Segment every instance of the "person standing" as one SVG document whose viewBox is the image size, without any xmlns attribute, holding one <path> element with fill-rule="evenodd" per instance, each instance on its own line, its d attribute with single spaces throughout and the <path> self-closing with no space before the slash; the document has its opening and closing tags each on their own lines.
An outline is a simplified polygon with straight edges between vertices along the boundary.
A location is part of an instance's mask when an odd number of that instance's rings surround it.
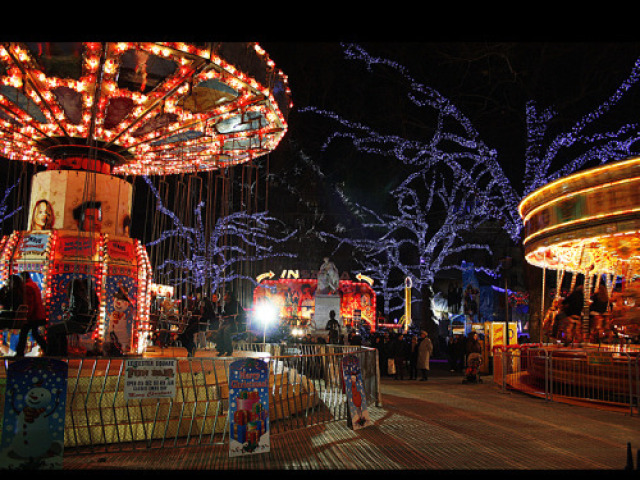
<svg viewBox="0 0 640 480">
<path fill-rule="evenodd" d="M 468 359 L 469 355 L 473 353 L 477 353 L 482 354 L 482 346 L 478 338 L 477 332 L 471 331 L 469 334 L 466 345 L 466 359 Z"/>
<path fill-rule="evenodd" d="M 427 332 L 421 329 L 420 334 L 420 340 L 418 344 L 417 368 L 421 371 L 422 376 L 421 381 L 427 381 L 430 368 L 430 357 L 433 352 L 433 345 L 427 334 Z"/>
<path fill-rule="evenodd" d="M 447 351 L 449 359 L 449 367 L 451 372 L 455 372 L 457 368 L 457 350 L 459 341 L 457 336 L 453 335 L 450 337 L 448 337 L 448 346 Z"/>
<path fill-rule="evenodd" d="M 393 341 L 392 340 L 393 345 L 392 349 L 396 372 L 395 377 L 396 380 L 404 380 L 404 373 L 405 363 L 408 356 L 408 346 L 404 339 L 404 335 L 401 331 L 396 337 Z"/>
<path fill-rule="evenodd" d="M 6 285 L 0 289 L 0 303 L 4 311 L 15 312 L 20 306 L 24 304 L 24 283 L 21 276 L 15 274 L 10 276 Z"/>
<path fill-rule="evenodd" d="M 418 348 L 419 342 L 417 336 L 413 335 L 410 341 L 409 366 L 409 376 L 410 380 L 417 380 L 417 373 L 418 367 L 417 369 L 418 355 Z"/>
<path fill-rule="evenodd" d="M 455 357 L 456 370 L 460 373 L 462 373 L 464 368 L 465 362 L 466 345 L 464 338 L 460 335 L 456 335 L 457 339 L 455 343 L 454 353 Z"/>
<path fill-rule="evenodd" d="M 231 292 L 226 292 L 223 298 L 224 304 L 218 339 L 219 339 L 220 348 L 217 348 L 218 352 L 218 356 L 232 356 L 233 350 L 233 343 L 231 335 L 236 331 L 237 326 L 241 321 L 241 317 L 243 313 L 242 307 Z"/>
<path fill-rule="evenodd" d="M 567 316 L 565 319 L 564 326 L 565 344 L 567 344 L 581 340 L 580 326 L 582 311 L 584 307 L 584 286 L 581 284 L 576 286 L 563 302 L 564 309 Z"/>
<path fill-rule="evenodd" d="M 29 272 L 21 272 L 24 288 L 24 301 L 28 307 L 26 324 L 22 327 L 20 331 L 18 344 L 16 350 L 16 356 L 20 357 L 24 355 L 28 333 L 31 331 L 34 338 L 39 345 L 42 351 L 46 353 L 47 345 L 44 337 L 39 333 L 38 328 L 46 325 L 46 317 L 44 305 L 41 292 L 39 287 L 31 278 Z"/>
<path fill-rule="evenodd" d="M 329 331 L 329 344 L 339 344 L 339 339 L 341 332 L 341 328 L 339 322 L 335 318 L 335 311 L 331 310 L 329 313 L 330 318 L 326 325 L 326 330 Z"/>
<path fill-rule="evenodd" d="M 456 299 L 456 291 L 455 287 L 451 281 L 448 286 L 447 299 L 448 312 L 455 313 L 455 309 Z"/>
</svg>

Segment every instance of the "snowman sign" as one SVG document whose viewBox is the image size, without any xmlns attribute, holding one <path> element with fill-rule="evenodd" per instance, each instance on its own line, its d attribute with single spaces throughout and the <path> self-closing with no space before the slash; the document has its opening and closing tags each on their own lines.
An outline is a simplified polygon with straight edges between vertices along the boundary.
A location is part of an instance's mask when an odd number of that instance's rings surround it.
<svg viewBox="0 0 640 480">
<path fill-rule="evenodd" d="M 36 357 L 22 359 L 11 363 L 7 371 L 7 376 L 0 448 L 0 468 L 13 469 L 61 469 L 63 454 L 67 375 L 68 367 L 66 362 L 45 358 Z"/>
</svg>

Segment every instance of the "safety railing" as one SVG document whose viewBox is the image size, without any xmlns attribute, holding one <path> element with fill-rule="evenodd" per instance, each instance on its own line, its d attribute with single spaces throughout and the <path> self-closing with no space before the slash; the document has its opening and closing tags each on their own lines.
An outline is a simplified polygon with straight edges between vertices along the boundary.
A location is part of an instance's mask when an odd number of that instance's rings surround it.
<svg viewBox="0 0 640 480">
<path fill-rule="evenodd" d="M 500 385 L 504 391 L 510 388 L 537 395 L 551 401 L 562 401 L 579 402 L 585 404 L 603 404 L 622 409 L 628 409 L 631 415 L 639 412 L 640 386 L 640 353 L 637 348 L 614 345 L 588 346 L 577 348 L 564 348 L 555 346 L 531 345 L 497 347 L 493 348 L 493 374 L 494 382 Z"/>
<path fill-rule="evenodd" d="M 229 365 L 239 357 L 217 357 L 213 356 L 178 358 L 175 396 L 171 398 L 156 398 L 124 399 L 125 363 L 122 358 L 90 357 L 66 360 L 68 364 L 67 396 L 64 443 L 66 455 L 224 444 L 228 441 L 229 419 L 228 385 L 227 380 Z M 377 350 L 365 347 L 350 347 L 315 345 L 288 346 L 269 344 L 238 344 L 235 349 L 246 352 L 246 356 L 259 356 L 269 364 L 269 420 L 272 434 L 331 422 L 347 420 L 347 407 L 341 372 L 341 363 L 345 355 L 352 354 L 359 358 L 368 405 L 380 405 L 380 395 Z M 5 378 L 9 360 L 5 359 L 0 365 L 0 378 Z"/>
</svg>

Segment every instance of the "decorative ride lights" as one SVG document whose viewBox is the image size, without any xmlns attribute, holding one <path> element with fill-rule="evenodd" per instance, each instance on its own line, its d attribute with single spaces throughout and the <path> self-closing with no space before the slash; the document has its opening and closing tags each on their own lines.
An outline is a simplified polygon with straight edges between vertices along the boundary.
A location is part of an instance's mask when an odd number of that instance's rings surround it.
<svg viewBox="0 0 640 480">
<path fill-rule="evenodd" d="M 524 246 L 526 259 L 533 265 L 554 269 L 562 268 L 583 273 L 599 273 L 620 274 L 622 266 L 637 272 L 640 258 L 640 158 L 632 158 L 583 171 L 555 181 L 537 190 L 525 198 L 518 207 L 524 223 Z"/>
<path fill-rule="evenodd" d="M 274 149 L 285 135 L 291 102 L 286 78 L 256 43 L 221 43 L 191 44 L 175 42 L 39 43 L 0 43 L 0 156 L 47 167 L 33 176 L 28 223 L 24 231 L 15 231 L 0 242 L 0 283 L 4 283 L 10 274 L 30 270 L 42 289 L 50 323 L 62 321 L 71 279 L 85 278 L 100 298 L 99 321 L 93 333 L 80 339 L 83 344 L 108 342 L 114 329 L 126 353 L 143 351 L 148 328 L 153 269 L 144 246 L 130 235 L 133 184 L 121 176 L 187 174 L 220 169 L 248 162 Z"/>
<path fill-rule="evenodd" d="M 640 273 L 640 156 L 585 170 L 550 183 L 528 195 L 519 206 L 519 211 L 524 223 L 524 244 L 525 258 L 531 264 L 542 268 L 557 270 L 559 279 L 564 270 L 585 275 L 585 302 L 590 298 L 591 277 L 595 276 L 598 283 L 603 274 L 611 295 L 617 275 L 629 279 Z"/>
<path fill-rule="evenodd" d="M 31 162 L 51 167 L 65 164 L 61 157 L 89 152 L 104 162 L 106 168 L 113 174 L 140 175 L 170 174 L 210 170 L 246 162 L 274 149 L 287 131 L 286 117 L 291 106 L 287 78 L 277 70 L 265 51 L 255 44 L 241 43 L 196 45 L 176 42 L 122 42 L 88 43 L 0 43 L 0 154 L 11 159 Z"/>
</svg>

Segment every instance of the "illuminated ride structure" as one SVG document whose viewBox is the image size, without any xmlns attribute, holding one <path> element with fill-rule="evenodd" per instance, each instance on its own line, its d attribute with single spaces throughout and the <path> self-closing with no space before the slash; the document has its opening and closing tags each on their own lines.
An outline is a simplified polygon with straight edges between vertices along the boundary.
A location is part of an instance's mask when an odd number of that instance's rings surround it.
<svg viewBox="0 0 640 480">
<path fill-rule="evenodd" d="M 572 273 L 570 290 L 574 288 L 578 274 L 584 275 L 584 306 L 575 338 L 597 342 L 609 338 L 614 329 L 622 338 L 640 334 L 640 290 L 635 280 L 640 273 L 640 158 L 631 158 L 582 171 L 550 183 L 532 193 L 521 202 L 519 210 L 524 223 L 524 246 L 525 258 L 530 264 L 557 272 L 557 289 L 554 301 L 545 319 L 545 327 L 548 327 L 559 299 L 564 272 Z M 605 313 L 601 322 L 595 322 L 589 311 L 591 293 L 598 290 L 601 282 L 605 282 L 609 299 L 618 297 L 613 308 Z M 622 291 L 619 295 L 614 289 L 618 277 L 622 277 Z M 545 288 L 543 275 L 543 293 Z"/>
<path fill-rule="evenodd" d="M 377 328 L 376 315 L 376 294 L 369 282 L 359 279 L 355 281 L 347 278 L 343 275 L 339 281 L 338 288 L 334 294 L 324 295 L 317 292 L 318 278 L 297 278 L 261 279 L 254 290 L 253 299 L 254 309 L 258 309 L 266 301 L 275 308 L 276 315 L 280 321 L 293 327 L 302 334 L 320 332 L 323 336 L 327 333 L 325 327 L 329 317 L 329 310 L 334 309 L 336 314 L 336 318 L 343 327 L 357 329 L 362 325 L 373 333 Z M 256 332 L 261 330 L 258 325 Z"/>
<path fill-rule="evenodd" d="M 195 174 L 243 164 L 273 150 L 286 133 L 290 96 L 285 77 L 256 43 L 211 43 L 203 44 L 136 42 L 101 43 L 0 43 L 0 155 L 10 160 L 34 164 L 40 167 L 32 180 L 27 228 L 2 238 L 0 245 L 0 281 L 5 284 L 9 275 L 28 270 L 43 290 L 49 325 L 63 321 L 72 279 L 86 279 L 97 294 L 99 306 L 96 324 L 79 339 L 85 344 L 102 345 L 114 330 L 125 352 L 140 352 L 145 349 L 153 270 L 142 242 L 129 236 L 132 215 L 133 181 L 139 175 Z"/>
</svg>

